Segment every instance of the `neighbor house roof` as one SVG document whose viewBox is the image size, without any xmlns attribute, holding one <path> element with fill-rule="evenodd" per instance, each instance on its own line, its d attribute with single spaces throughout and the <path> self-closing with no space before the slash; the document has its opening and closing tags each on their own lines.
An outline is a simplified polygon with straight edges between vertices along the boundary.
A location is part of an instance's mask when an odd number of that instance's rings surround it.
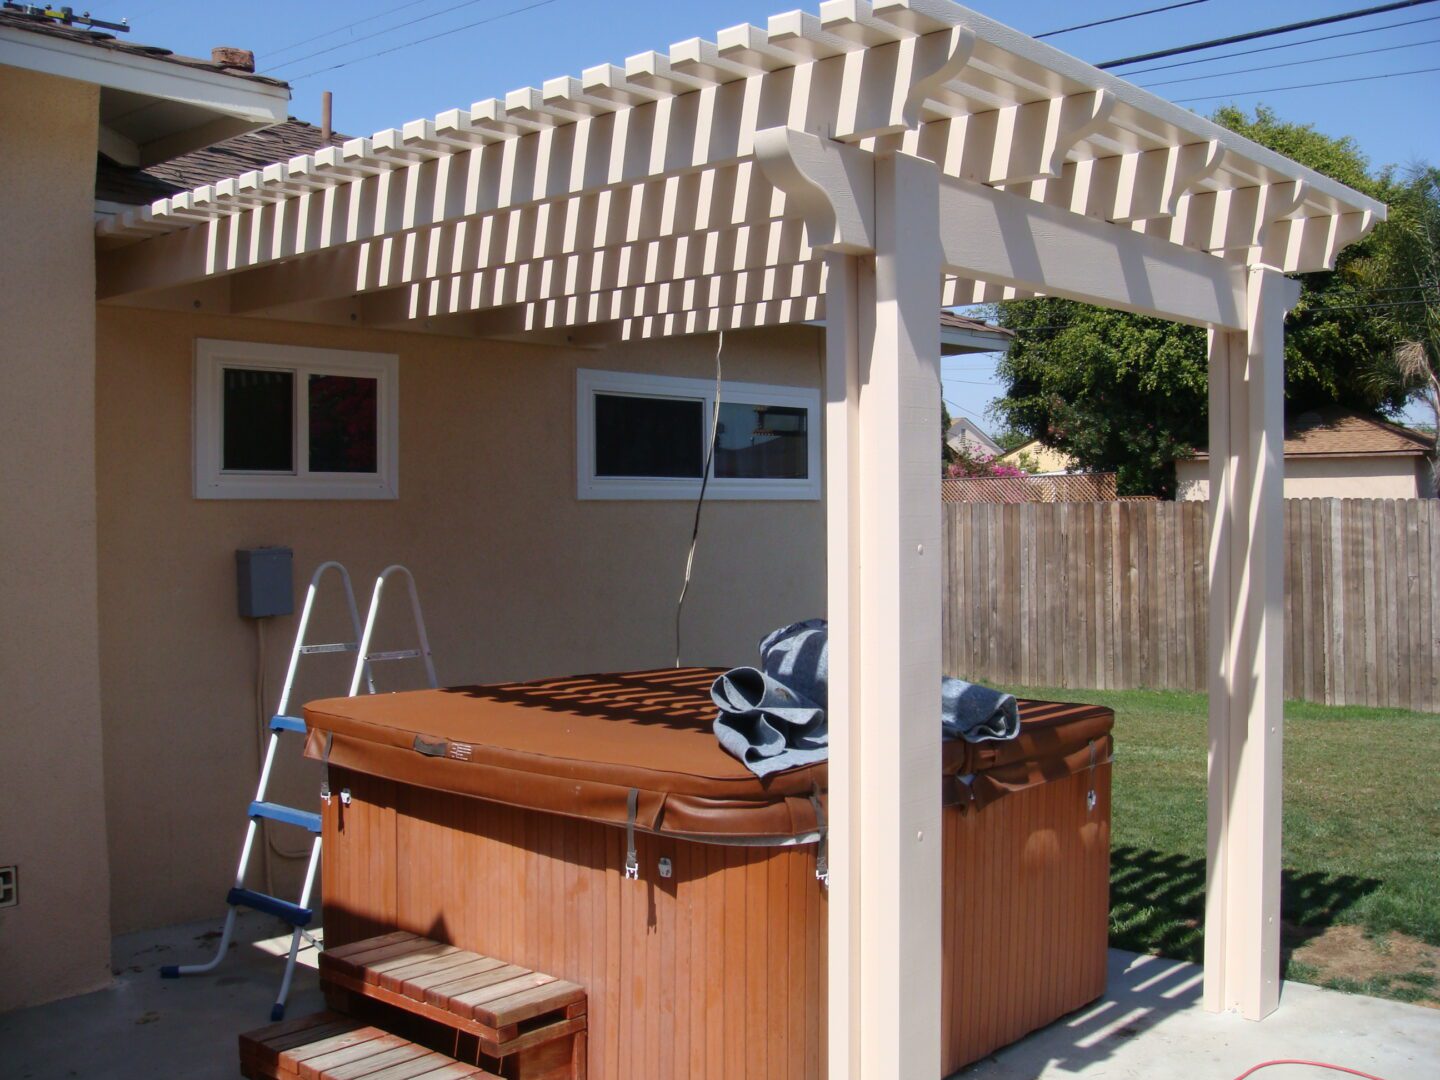
<svg viewBox="0 0 1440 1080">
<path fill-rule="evenodd" d="M 333 132 L 328 142 L 321 139 L 321 128 L 291 116 L 281 124 L 240 135 L 144 168 L 125 168 L 102 158 L 97 167 L 96 199 L 131 205 L 144 205 L 171 195 L 303 154 L 312 153 L 325 146 L 341 146 L 350 136 Z"/>
<path fill-rule="evenodd" d="M 942 327 L 960 330 L 968 330 L 998 335 L 1008 338 L 1014 338 L 1014 331 L 986 322 L 969 318 L 947 311 L 942 311 L 940 321 Z"/>
<path fill-rule="evenodd" d="M 1419 456 L 1429 453 L 1434 449 L 1435 437 L 1340 407 L 1331 407 L 1303 413 L 1287 421 L 1284 457 L 1342 457 L 1376 455 L 1392 456 L 1396 455 Z M 1201 450 L 1194 455 L 1198 459 L 1208 459 L 1208 452 Z"/>
</svg>

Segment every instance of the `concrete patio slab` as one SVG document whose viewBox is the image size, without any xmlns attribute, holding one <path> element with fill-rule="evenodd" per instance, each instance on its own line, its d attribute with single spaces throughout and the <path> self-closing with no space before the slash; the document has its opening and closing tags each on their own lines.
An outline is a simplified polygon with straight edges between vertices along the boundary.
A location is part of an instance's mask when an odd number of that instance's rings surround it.
<svg viewBox="0 0 1440 1080">
<path fill-rule="evenodd" d="M 160 979 L 160 966 L 208 961 L 218 941 L 219 919 L 117 937 L 112 946 L 113 985 L 102 991 L 0 1015 L 0 1080 L 59 1080 L 76 1076 L 96 1080 L 137 1080 L 142 1077 L 171 1077 L 191 1080 L 235 1080 L 239 1077 L 237 1034 L 266 1025 L 284 967 L 284 953 L 289 943 L 288 927 L 267 916 L 242 911 L 229 958 L 213 973 L 177 979 Z M 302 950 L 287 1008 L 287 1016 L 297 1016 L 324 1008 L 315 970 L 315 950 Z"/>
<path fill-rule="evenodd" d="M 1346 1065 L 1388 1080 L 1433 1080 L 1440 1075 L 1440 1011 L 1287 982 L 1279 1011 L 1260 1024 L 1200 1010 L 1201 971 L 1197 966 L 1112 950 L 1107 998 L 962 1071 L 963 1080 L 1058 1080 L 1081 1077 L 1111 1080 L 1232 1080 L 1251 1065 L 1273 1058 L 1304 1058 Z M 240 1031 L 265 1025 L 283 967 L 284 927 L 263 916 L 242 914 L 233 953 L 216 973 L 179 980 L 160 980 L 159 966 L 207 959 L 218 923 L 209 921 L 116 938 L 113 952 L 115 984 L 106 990 L 0 1016 L 0 1077 L 4 1080 L 127 1080 L 155 1076 L 233 1080 L 238 1076 L 236 1038 Z M 289 1016 L 323 1008 L 314 968 L 314 951 L 305 951 L 290 999 Z M 1258 1080 L 1322 1080 L 1339 1074 L 1290 1066 L 1262 1071 Z"/>
<path fill-rule="evenodd" d="M 1107 997 L 962 1071 L 963 1080 L 1058 1080 L 1079 1077 L 1113 1080 L 1233 1080 L 1249 1067 L 1272 1059 L 1303 1059 L 1347 1066 L 1389 1080 L 1436 1080 L 1440 1075 L 1440 1011 L 1286 981 L 1279 1010 L 1258 1024 L 1234 1014 L 1208 1014 L 1200 1006 L 1202 971 L 1197 965 L 1111 950 Z M 1256 1080 L 1323 1080 L 1344 1075 L 1311 1067 L 1279 1066 L 1260 1071 Z"/>
</svg>

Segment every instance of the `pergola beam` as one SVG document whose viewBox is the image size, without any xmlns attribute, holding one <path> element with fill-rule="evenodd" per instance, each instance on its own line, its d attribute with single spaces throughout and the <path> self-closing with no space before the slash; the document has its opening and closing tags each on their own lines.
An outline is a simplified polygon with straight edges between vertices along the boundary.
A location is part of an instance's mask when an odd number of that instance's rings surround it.
<svg viewBox="0 0 1440 1080">
<path fill-rule="evenodd" d="M 1243 267 L 1138 233 L 957 178 L 945 178 L 940 185 L 940 234 L 945 270 L 954 274 L 1187 323 L 1239 329 L 1245 327 L 1245 287 Z"/>
</svg>

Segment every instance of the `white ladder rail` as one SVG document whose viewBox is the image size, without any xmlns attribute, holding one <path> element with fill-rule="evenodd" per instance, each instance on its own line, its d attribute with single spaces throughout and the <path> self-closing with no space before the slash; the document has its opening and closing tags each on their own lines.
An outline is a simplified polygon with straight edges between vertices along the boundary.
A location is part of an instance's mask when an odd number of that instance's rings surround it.
<svg viewBox="0 0 1440 1080">
<path fill-rule="evenodd" d="M 278 706 L 270 721 L 270 737 L 257 785 L 233 885 L 227 897 L 228 911 L 214 957 L 202 964 L 162 966 L 161 975 L 168 978 L 207 973 L 218 967 L 228 953 L 240 906 L 249 906 L 291 922 L 291 941 L 278 995 L 271 1012 L 271 1020 L 282 1020 L 302 938 L 315 942 L 306 929 L 311 915 L 309 905 L 321 857 L 322 841 L 318 826 L 320 815 L 266 802 L 266 795 L 281 734 L 306 732 L 303 719 L 289 715 L 288 708 L 301 656 L 354 651 L 359 655 L 350 692 L 353 697 L 363 679 L 370 693 L 374 692 L 373 675 L 361 644 L 361 624 L 350 576 L 343 565 L 333 560 L 322 563 L 313 573 L 302 609 Z M 297 905 L 245 889 L 244 883 L 262 817 L 307 827 L 314 834 L 301 895 Z M 351 641 L 306 645 L 305 639 L 320 584 L 330 569 L 339 574 L 354 637 Z"/>
<path fill-rule="evenodd" d="M 392 564 L 384 569 L 377 577 L 359 646 L 349 692 L 351 697 L 358 694 L 362 678 L 373 663 L 393 660 L 422 659 L 431 689 L 439 686 L 414 576 L 408 568 L 399 564 Z M 384 585 L 391 576 L 398 573 L 403 575 L 406 580 L 419 646 L 415 649 L 370 652 L 370 646 L 381 603 Z"/>
</svg>

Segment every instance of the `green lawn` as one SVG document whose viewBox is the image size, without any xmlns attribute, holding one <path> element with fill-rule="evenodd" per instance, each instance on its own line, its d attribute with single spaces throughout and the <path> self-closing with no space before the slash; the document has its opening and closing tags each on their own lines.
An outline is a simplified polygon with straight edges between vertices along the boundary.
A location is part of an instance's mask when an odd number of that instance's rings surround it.
<svg viewBox="0 0 1440 1080">
<path fill-rule="evenodd" d="M 1286 702 L 1282 909 L 1287 977 L 1440 1006 L 1440 796 L 1440 716 L 1393 710 Z M 1201 960 L 1205 840 L 1206 697 L 1198 694 L 1158 691 L 1093 691 L 1011 687 L 1016 695 L 1104 704 L 1116 712 L 1112 847 L 1111 941 L 1116 947 L 1197 961 Z"/>
</svg>

